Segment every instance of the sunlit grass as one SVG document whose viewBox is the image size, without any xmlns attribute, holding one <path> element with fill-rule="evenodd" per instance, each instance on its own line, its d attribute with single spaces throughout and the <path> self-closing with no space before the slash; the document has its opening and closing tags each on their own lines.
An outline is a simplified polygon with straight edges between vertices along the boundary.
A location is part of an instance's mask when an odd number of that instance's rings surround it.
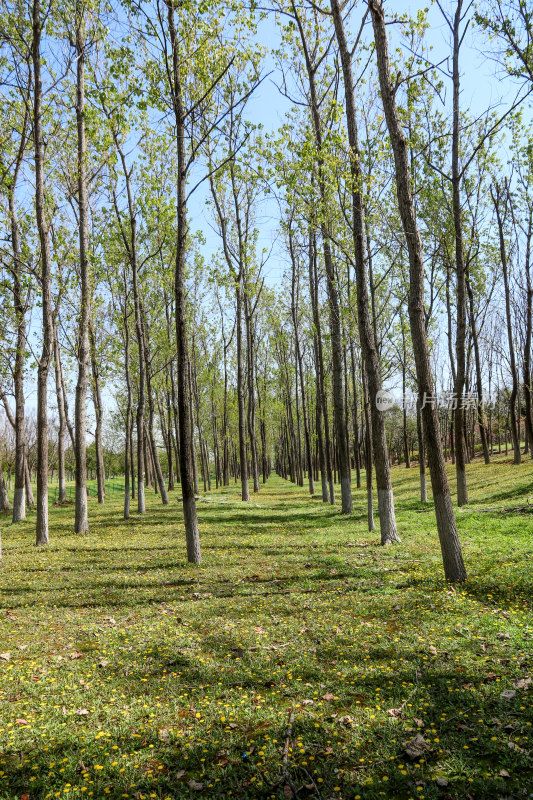
<svg viewBox="0 0 533 800">
<path fill-rule="evenodd" d="M 295 711 L 287 769 L 300 797 L 345 798 L 490 798 L 527 796 L 531 769 L 531 702 L 526 680 L 531 674 L 531 580 L 533 465 L 528 461 L 517 468 L 502 458 L 488 468 L 477 462 L 469 467 L 470 505 L 457 515 L 470 580 L 452 589 L 444 582 L 433 513 L 418 503 L 418 470 L 393 469 L 401 544 L 384 550 L 366 529 L 364 489 L 355 492 L 355 514 L 349 519 L 274 475 L 250 504 L 241 504 L 237 485 L 202 498 L 198 503 L 204 562 L 201 567 L 186 566 L 180 507 L 174 494 L 167 508 L 149 491 L 147 517 L 121 521 L 121 496 L 112 495 L 102 508 L 90 497 L 91 534 L 81 537 L 72 534 L 73 506 L 51 508 L 51 546 L 45 550 L 33 548 L 33 519 L 16 526 L 1 518 L 4 559 L 0 572 L 0 798 L 92 797 L 96 798 L 291 797 L 287 779 L 282 780 L 282 752 L 290 711 Z M 428 745 L 421 759 L 410 760 L 403 747 L 418 732 Z"/>
</svg>

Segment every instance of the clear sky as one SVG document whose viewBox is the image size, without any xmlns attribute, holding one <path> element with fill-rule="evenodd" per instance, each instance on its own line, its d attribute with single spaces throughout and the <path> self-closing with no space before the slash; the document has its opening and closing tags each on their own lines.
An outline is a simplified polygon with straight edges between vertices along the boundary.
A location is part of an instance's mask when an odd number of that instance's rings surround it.
<svg viewBox="0 0 533 800">
<path fill-rule="evenodd" d="M 518 87 L 516 83 L 504 77 L 502 67 L 489 55 L 485 36 L 471 26 L 464 43 L 461 55 L 462 89 L 461 105 L 463 109 L 480 115 L 490 106 L 503 109 L 512 102 Z M 281 95 L 277 87 L 281 79 L 273 57 L 270 53 L 265 60 L 264 73 L 272 72 L 261 84 L 249 101 L 247 115 L 254 123 L 260 123 L 266 131 L 274 133 L 283 122 L 290 102 Z M 259 217 L 260 236 L 259 245 L 273 250 L 265 269 L 267 282 L 271 285 L 279 284 L 287 262 L 281 243 L 277 244 L 278 222 L 278 208 L 275 199 L 271 195 L 262 202 Z M 430 5 L 429 16 L 430 27 L 425 38 L 432 46 L 432 62 L 438 63 L 450 54 L 450 31 L 437 5 L 425 3 L 415 0 L 408 0 L 399 7 L 396 0 L 388 0 L 386 6 L 389 14 L 402 11 L 415 16 L 418 11 Z M 192 230 L 202 229 L 206 239 L 203 252 L 207 262 L 220 245 L 219 237 L 213 229 L 211 213 L 205 202 L 208 184 L 204 183 L 191 199 L 189 205 Z M 260 24 L 258 39 L 260 44 L 272 50 L 279 46 L 279 32 L 272 14 Z M 36 393 L 32 375 L 28 374 L 26 382 L 28 409 L 35 408 Z M 364 5 L 361 0 L 353 14 L 352 30 L 358 29 Z M 401 43 L 398 26 L 390 26 L 391 44 L 396 47 Z M 451 95 L 451 82 L 445 78 L 448 87 L 445 101 L 448 105 Z M 105 392 L 105 404 L 109 407 L 111 396 L 108 388 Z M 371 39 L 371 24 L 367 19 L 366 38 Z M 444 8 L 452 8 L 455 4 L 449 0 L 443 0 Z M 528 112 L 531 119 L 531 103 Z M 326 7 L 330 4 L 323 0 Z M 92 411 L 91 402 L 88 409 Z"/>
</svg>

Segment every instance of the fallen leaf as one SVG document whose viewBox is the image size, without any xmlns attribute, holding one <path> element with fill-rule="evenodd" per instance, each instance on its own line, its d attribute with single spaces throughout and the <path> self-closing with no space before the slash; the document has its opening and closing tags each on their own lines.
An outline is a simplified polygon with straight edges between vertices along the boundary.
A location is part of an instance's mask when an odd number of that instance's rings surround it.
<svg viewBox="0 0 533 800">
<path fill-rule="evenodd" d="M 98 666 L 99 668 L 103 668 L 107 666 L 109 663 L 109 661 L 107 660 L 100 660 L 102 661 L 98 662 Z"/>
<path fill-rule="evenodd" d="M 28 723 L 26 719 L 20 718 L 18 718 L 15 720 L 16 724 L 25 725 L 29 724 Z"/>
<path fill-rule="evenodd" d="M 175 774 L 175 779 L 178 780 L 185 776 L 186 774 L 186 770 L 182 770 L 184 769 L 177 771 Z"/>
<path fill-rule="evenodd" d="M 193 779 L 190 779 L 188 783 L 189 788 L 190 788 L 194 790 L 200 791 L 204 788 L 204 784 L 200 782 L 198 782 Z"/>
<path fill-rule="evenodd" d="M 9 662 L 11 658 L 11 654 L 8 650 L 8 652 L 2 653 L 0 655 L 0 659 L 1 659 L 7 662 L 8 660 Z"/>
<path fill-rule="evenodd" d="M 432 655 L 437 656 L 438 650 L 437 652 L 437 648 L 433 645 L 430 645 L 429 648 L 428 648 Z"/>
<path fill-rule="evenodd" d="M 285 784 L 283 788 L 283 792 L 284 796 L 288 798 L 292 798 L 294 796 L 291 788 L 289 784 Z"/>
<path fill-rule="evenodd" d="M 75 714 L 80 716 L 84 716 L 89 714 L 89 712 L 87 709 L 83 708 L 78 708 L 80 709 L 76 709 Z"/>
<path fill-rule="evenodd" d="M 352 719 L 350 715 L 345 715 L 343 716 L 338 718 L 338 722 L 348 727 L 353 727 L 354 725 L 353 719 Z"/>
<path fill-rule="evenodd" d="M 260 626 L 256 626 L 255 625 L 254 630 L 258 635 L 263 635 L 267 633 L 267 631 L 263 628 Z"/>
<path fill-rule="evenodd" d="M 486 683 L 491 682 L 496 680 L 501 677 L 497 674 L 493 672 L 490 672 L 484 677 L 483 682 Z"/>
<path fill-rule="evenodd" d="M 418 718 L 414 718 L 414 722 L 416 723 L 418 727 L 422 728 L 425 726 L 424 721 Z"/>
<path fill-rule="evenodd" d="M 521 678 L 514 682 L 514 687 L 518 689 L 524 690 L 528 690 L 530 686 L 532 681 L 531 677 L 526 677 L 528 678 Z"/>
<path fill-rule="evenodd" d="M 507 745 L 510 749 L 516 752 L 521 753 L 525 753 L 526 751 L 522 748 L 513 742 L 508 742 Z"/>
<path fill-rule="evenodd" d="M 510 775 L 507 770 L 503 769 L 501 769 L 498 774 L 501 777 L 505 778 L 509 778 L 510 776 Z"/>
<path fill-rule="evenodd" d="M 80 652 L 75 650 L 69 656 L 71 660 L 74 660 L 79 659 L 83 657 L 83 654 Z"/>
<path fill-rule="evenodd" d="M 412 761 L 421 757 L 430 749 L 429 745 L 421 734 L 417 734 L 404 746 L 404 752 Z"/>
<path fill-rule="evenodd" d="M 329 701 L 333 700 L 335 696 L 331 693 L 327 693 L 323 695 L 322 694 L 322 699 L 328 701 Z"/>
<path fill-rule="evenodd" d="M 402 715 L 402 708 L 391 708 L 386 711 L 387 714 L 393 718 L 400 718 Z"/>
<path fill-rule="evenodd" d="M 501 632 L 497 633 L 497 638 L 501 640 L 508 639 L 510 639 L 510 634 L 506 632 Z"/>
<path fill-rule="evenodd" d="M 438 778 L 435 779 L 436 784 L 440 787 L 447 787 L 448 785 L 448 781 L 447 779 L 438 777 Z"/>
<path fill-rule="evenodd" d="M 314 704 L 314 701 L 310 699 L 304 699 L 301 704 L 304 706 L 306 706 Z"/>
<path fill-rule="evenodd" d="M 513 699 L 516 695 L 516 691 L 514 690 L 504 690 L 501 695 L 502 698 L 508 700 Z"/>
</svg>

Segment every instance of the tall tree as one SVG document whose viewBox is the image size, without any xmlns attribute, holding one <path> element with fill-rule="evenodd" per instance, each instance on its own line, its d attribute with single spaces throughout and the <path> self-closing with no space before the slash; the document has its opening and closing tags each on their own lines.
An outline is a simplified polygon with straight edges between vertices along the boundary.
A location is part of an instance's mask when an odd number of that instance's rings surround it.
<svg viewBox="0 0 533 800">
<path fill-rule="evenodd" d="M 424 264 L 422 244 L 413 201 L 407 140 L 401 123 L 396 102 L 397 82 L 392 82 L 385 19 L 382 0 L 368 0 L 373 26 L 381 96 L 394 157 L 398 204 L 409 255 L 409 316 L 419 392 L 437 522 L 445 575 L 449 581 L 463 581 L 466 575 L 443 457 L 437 409 L 434 399 L 434 383 L 430 361 L 426 330 L 424 295 Z"/>
</svg>

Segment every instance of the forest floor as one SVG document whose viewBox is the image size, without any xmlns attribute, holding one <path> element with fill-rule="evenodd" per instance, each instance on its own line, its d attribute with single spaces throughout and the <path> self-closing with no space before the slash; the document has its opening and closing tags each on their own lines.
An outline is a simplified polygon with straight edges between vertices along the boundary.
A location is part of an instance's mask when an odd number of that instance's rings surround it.
<svg viewBox="0 0 533 800">
<path fill-rule="evenodd" d="M 204 561 L 201 567 L 186 566 L 183 528 L 176 492 L 167 508 L 149 491 L 147 516 L 121 520 L 121 497 L 113 493 L 102 508 L 90 497 L 91 534 L 82 537 L 72 534 L 73 505 L 51 508 L 51 545 L 45 550 L 32 547 L 34 518 L 16 526 L 0 518 L 4 550 L 0 579 L 0 798 L 291 798 L 294 787 L 300 798 L 421 798 L 532 798 L 532 637 L 533 463 L 516 467 L 502 457 L 488 467 L 479 462 L 467 467 L 471 505 L 456 514 L 469 576 L 467 583 L 453 587 L 444 582 L 433 510 L 418 503 L 418 469 L 392 471 L 401 544 L 381 549 L 378 535 L 366 530 L 364 489 L 357 490 L 351 519 L 274 475 L 248 505 L 240 503 L 237 485 L 201 498 L 198 507 Z"/>
</svg>

